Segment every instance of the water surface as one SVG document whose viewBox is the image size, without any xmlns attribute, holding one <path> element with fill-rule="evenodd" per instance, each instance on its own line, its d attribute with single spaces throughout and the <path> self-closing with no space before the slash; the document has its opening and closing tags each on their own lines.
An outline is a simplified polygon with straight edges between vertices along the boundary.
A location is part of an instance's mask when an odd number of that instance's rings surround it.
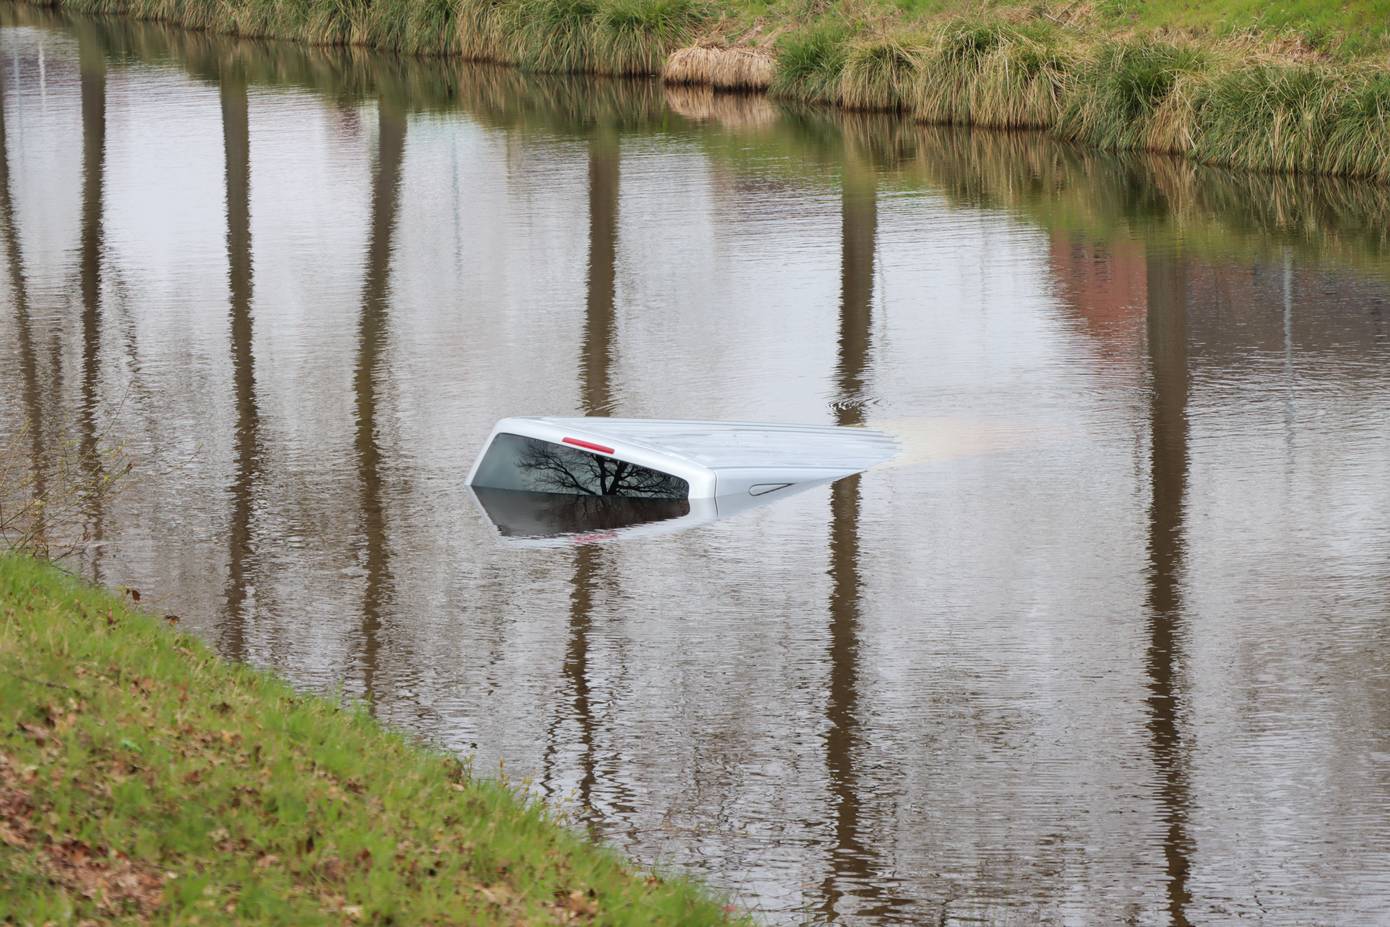
<svg viewBox="0 0 1390 927">
<path fill-rule="evenodd" d="M 95 484 L 130 459 L 135 469 L 114 495 L 79 499 L 78 521 L 96 539 L 80 565 L 103 583 L 133 586 L 228 656 L 272 668 L 301 686 L 365 699 L 380 718 L 519 779 L 640 862 L 692 872 L 772 923 L 1384 924 L 1390 889 L 1390 192 L 1381 187 L 1211 171 L 1168 159 L 1110 157 L 1034 136 L 933 129 L 641 82 L 541 79 L 499 69 L 229 41 L 127 22 L 76 20 L 6 5 L 0 37 L 4 145 L 0 149 L 0 448 L 47 492 Z M 613 543 L 526 549 L 503 543 L 462 480 L 495 419 L 511 414 L 590 414 L 868 425 L 899 434 L 905 451 L 892 466 L 689 530 Z"/>
</svg>

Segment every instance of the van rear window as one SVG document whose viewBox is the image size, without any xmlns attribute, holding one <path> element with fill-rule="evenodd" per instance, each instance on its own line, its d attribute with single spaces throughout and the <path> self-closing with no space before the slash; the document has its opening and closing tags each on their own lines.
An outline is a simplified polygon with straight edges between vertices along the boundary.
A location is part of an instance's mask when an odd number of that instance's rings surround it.
<svg viewBox="0 0 1390 927">
<path fill-rule="evenodd" d="M 496 489 L 576 495 L 658 499 L 686 499 L 689 493 L 689 482 L 678 477 L 611 457 L 595 454 L 570 446 L 508 433 L 498 433 L 478 466 L 473 485 Z"/>
</svg>

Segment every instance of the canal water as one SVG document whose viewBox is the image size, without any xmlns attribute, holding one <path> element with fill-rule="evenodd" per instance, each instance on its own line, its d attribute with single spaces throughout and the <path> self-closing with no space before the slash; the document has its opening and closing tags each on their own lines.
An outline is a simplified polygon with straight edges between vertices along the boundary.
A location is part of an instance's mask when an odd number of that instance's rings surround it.
<svg viewBox="0 0 1390 927">
<path fill-rule="evenodd" d="M 650 83 L 538 78 L 503 69 L 233 41 L 128 22 L 86 20 L 0 6 L 0 438 L 14 494 L 41 483 L 92 539 L 78 565 L 103 583 L 133 587 L 229 657 L 272 669 L 302 687 L 365 700 L 382 720 L 504 773 L 643 865 L 691 873 L 772 924 L 1387 924 L 1390 877 L 1390 188 L 1216 171 L 1162 158 L 1102 155 L 1034 135 L 938 129 Z M 503 543 L 462 481 L 495 419 L 525 413 L 863 424 L 899 435 L 904 452 L 889 466 L 724 520 L 657 536 L 529 549 Z"/>
</svg>

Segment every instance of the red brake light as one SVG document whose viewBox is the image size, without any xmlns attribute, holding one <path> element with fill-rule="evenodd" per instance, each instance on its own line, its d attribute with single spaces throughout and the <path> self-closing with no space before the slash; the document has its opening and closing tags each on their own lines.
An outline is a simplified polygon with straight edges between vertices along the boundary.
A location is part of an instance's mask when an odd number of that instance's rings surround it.
<svg viewBox="0 0 1390 927">
<path fill-rule="evenodd" d="M 611 455 L 615 453 L 613 448 L 571 437 L 565 437 L 561 440 L 567 444 L 602 453 Z"/>
</svg>

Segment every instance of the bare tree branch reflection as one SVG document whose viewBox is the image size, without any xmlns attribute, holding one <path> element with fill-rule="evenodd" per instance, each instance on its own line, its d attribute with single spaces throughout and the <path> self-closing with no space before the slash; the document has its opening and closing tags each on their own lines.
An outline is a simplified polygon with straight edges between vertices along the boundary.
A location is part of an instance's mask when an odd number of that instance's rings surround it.
<svg viewBox="0 0 1390 927">
<path fill-rule="evenodd" d="M 689 489 L 684 480 L 651 469 L 608 457 L 570 450 L 547 442 L 531 441 L 519 460 L 519 466 L 530 473 L 536 486 L 545 491 L 585 496 L 668 498 L 684 496 Z"/>
</svg>

